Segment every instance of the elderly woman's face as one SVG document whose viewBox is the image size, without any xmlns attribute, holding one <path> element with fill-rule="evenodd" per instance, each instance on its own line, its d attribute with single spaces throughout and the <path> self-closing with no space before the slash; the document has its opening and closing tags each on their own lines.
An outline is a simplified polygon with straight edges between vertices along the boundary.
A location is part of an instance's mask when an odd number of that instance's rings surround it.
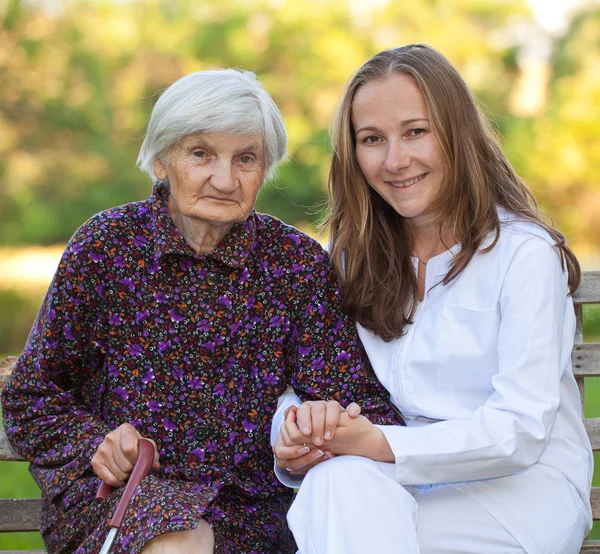
<svg viewBox="0 0 600 554">
<path fill-rule="evenodd" d="M 172 200 L 178 213 L 185 217 L 219 226 L 231 224 L 245 220 L 254 206 L 258 192 L 264 181 L 264 155 L 262 138 L 258 135 L 234 136 L 223 133 L 203 133 L 185 137 L 169 151 L 168 160 L 164 163 L 158 160 L 153 163 L 156 176 L 160 179 L 169 179 Z"/>
</svg>

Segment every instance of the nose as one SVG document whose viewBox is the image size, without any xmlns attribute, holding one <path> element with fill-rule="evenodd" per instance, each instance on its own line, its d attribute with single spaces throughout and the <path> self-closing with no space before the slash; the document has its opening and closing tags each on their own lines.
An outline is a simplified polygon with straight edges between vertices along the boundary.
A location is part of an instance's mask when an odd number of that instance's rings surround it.
<svg viewBox="0 0 600 554">
<path fill-rule="evenodd" d="M 213 167 L 213 171 L 211 175 L 211 183 L 214 188 L 220 192 L 225 193 L 230 193 L 235 191 L 237 187 L 236 181 L 233 172 L 231 160 L 227 159 L 218 159 Z"/>
<path fill-rule="evenodd" d="M 391 173 L 396 173 L 410 165 L 411 159 L 408 147 L 400 142 L 393 141 L 388 142 L 388 148 L 384 166 L 385 170 Z"/>
</svg>

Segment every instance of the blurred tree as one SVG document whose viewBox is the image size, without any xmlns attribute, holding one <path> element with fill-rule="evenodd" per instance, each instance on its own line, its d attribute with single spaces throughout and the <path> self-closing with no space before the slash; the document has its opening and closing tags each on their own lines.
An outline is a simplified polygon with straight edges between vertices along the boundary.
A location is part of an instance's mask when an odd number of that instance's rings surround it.
<svg viewBox="0 0 600 554">
<path fill-rule="evenodd" d="M 113 205 L 147 197 L 151 186 L 134 165 L 155 94 L 187 72 L 213 67 L 235 66 L 255 70 L 283 111 L 290 139 L 288 163 L 282 167 L 278 178 L 261 192 L 257 207 L 303 228 L 317 221 L 327 173 L 329 150 L 327 128 L 344 83 L 361 63 L 380 49 L 410 42 L 426 42 L 438 48 L 452 60 L 497 121 L 500 132 L 509 132 L 509 142 L 526 177 L 534 178 L 547 206 L 561 207 L 567 189 L 583 196 L 596 194 L 590 178 L 599 168 L 598 156 L 591 158 L 592 146 L 574 145 L 581 121 L 573 111 L 582 107 L 581 101 L 566 97 L 569 90 L 585 98 L 586 90 L 597 90 L 597 60 L 574 63 L 581 49 L 597 40 L 597 19 L 577 23 L 558 48 L 550 110 L 538 121 L 517 119 L 508 112 L 508 97 L 516 78 L 515 47 L 502 38 L 517 19 L 531 20 L 523 0 L 420 0 L 380 3 L 378 8 L 367 8 L 367 2 L 327 0 L 130 0 L 126 2 L 6 0 L 0 8 L 0 244 L 38 243 L 47 244 L 67 240 L 77 226 L 94 213 Z M 573 164 L 551 174 L 538 169 L 559 163 L 552 157 L 557 148 L 568 157 L 570 151 L 587 160 L 576 175 Z M 572 231 L 592 236 L 591 219 L 580 218 Z M 585 133 L 597 136 L 598 127 L 588 121 Z M 562 208 L 556 211 L 561 217 L 569 217 Z M 591 95 L 585 106 L 594 107 Z M 555 136 L 565 146 L 556 147 Z"/>
<path fill-rule="evenodd" d="M 506 138 L 513 152 L 518 153 L 523 174 L 543 205 L 559 224 L 562 231 L 575 241 L 580 251 L 597 250 L 600 238 L 600 8 L 578 14 L 565 36 L 556 42 L 552 60 L 549 102 L 545 111 L 535 118 L 522 120 L 515 129 L 510 131 Z"/>
</svg>

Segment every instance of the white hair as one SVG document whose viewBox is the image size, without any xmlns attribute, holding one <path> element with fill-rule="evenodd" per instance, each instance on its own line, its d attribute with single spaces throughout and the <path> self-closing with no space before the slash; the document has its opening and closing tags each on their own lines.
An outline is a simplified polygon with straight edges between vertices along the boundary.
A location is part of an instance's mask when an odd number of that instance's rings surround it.
<svg viewBox="0 0 600 554">
<path fill-rule="evenodd" d="M 201 133 L 225 133 L 236 135 L 258 134 L 263 138 L 265 173 L 267 179 L 271 176 L 278 163 L 286 156 L 287 137 L 282 117 L 279 109 L 252 72 L 232 69 L 218 69 L 194 72 L 182 77 L 166 89 L 155 104 L 148 125 L 146 136 L 137 159 L 137 166 L 149 175 L 153 181 L 157 180 L 152 163 L 157 159 L 164 161 L 170 149 L 185 136 Z"/>
</svg>

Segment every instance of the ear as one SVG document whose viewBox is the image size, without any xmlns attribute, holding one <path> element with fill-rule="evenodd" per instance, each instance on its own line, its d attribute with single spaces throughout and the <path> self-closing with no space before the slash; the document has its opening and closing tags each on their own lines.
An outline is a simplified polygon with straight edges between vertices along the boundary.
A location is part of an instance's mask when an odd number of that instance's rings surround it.
<svg viewBox="0 0 600 554">
<path fill-rule="evenodd" d="M 153 163 L 153 169 L 155 174 L 158 179 L 163 180 L 167 177 L 167 172 L 161 161 L 159 159 L 155 159 Z"/>
</svg>

